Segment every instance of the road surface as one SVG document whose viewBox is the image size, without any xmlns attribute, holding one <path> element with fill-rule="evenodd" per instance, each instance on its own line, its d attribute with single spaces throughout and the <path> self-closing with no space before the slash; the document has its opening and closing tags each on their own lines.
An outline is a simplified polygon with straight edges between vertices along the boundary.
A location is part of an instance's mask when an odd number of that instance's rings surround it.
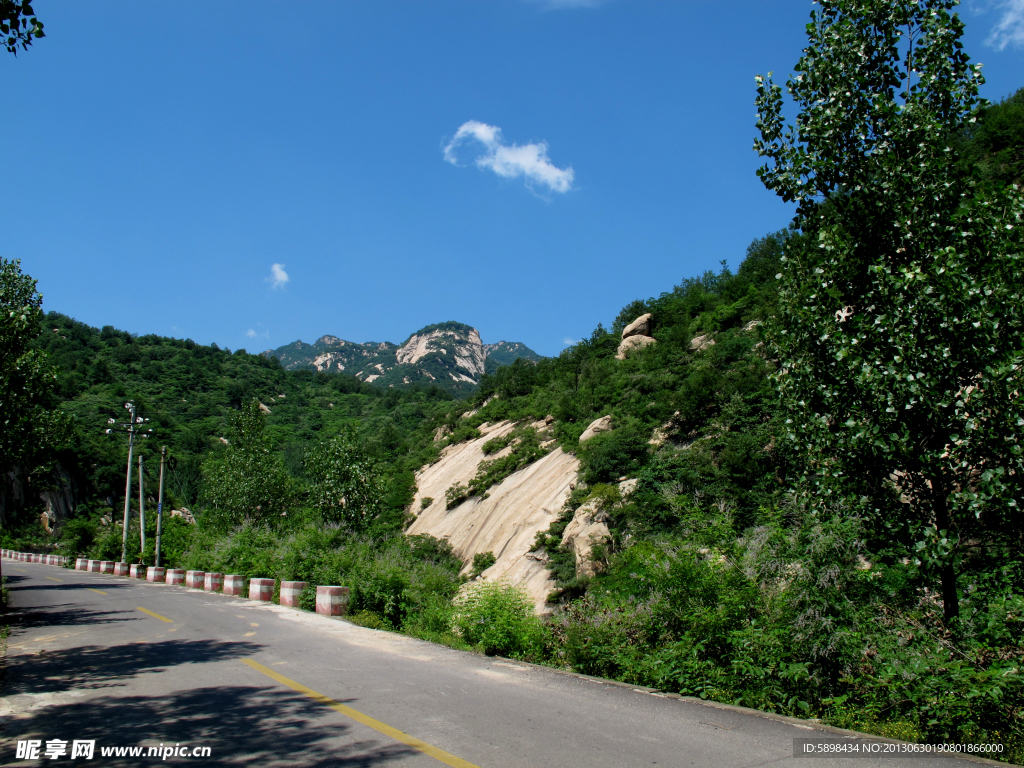
<svg viewBox="0 0 1024 768">
<path fill-rule="evenodd" d="M 10 635 L 0 697 L 0 765 L 61 765 L 140 766 L 161 763 L 237 766 L 400 766 L 404 768 L 496 768 L 678 766 L 749 768 L 760 766 L 925 768 L 929 766 L 970 766 L 978 763 L 947 757 L 794 758 L 794 739 L 852 740 L 838 734 L 738 710 L 672 698 L 524 664 L 483 657 L 285 607 L 184 588 L 6 560 L 2 565 L 11 591 Z M 95 741 L 93 761 L 69 757 L 74 740 Z M 17 748 L 38 740 L 41 760 L 18 759 Z M 101 756 L 101 749 L 142 747 L 142 756 Z M 67 742 L 67 754 L 45 760 L 46 742 Z M 150 746 L 178 752 L 149 757 Z"/>
</svg>

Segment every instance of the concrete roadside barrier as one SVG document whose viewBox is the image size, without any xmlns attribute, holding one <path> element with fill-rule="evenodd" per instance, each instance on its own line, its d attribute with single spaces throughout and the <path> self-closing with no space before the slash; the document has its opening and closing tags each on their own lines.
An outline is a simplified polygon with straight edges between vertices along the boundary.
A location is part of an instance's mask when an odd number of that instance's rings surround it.
<svg viewBox="0 0 1024 768">
<path fill-rule="evenodd" d="M 245 579 L 242 575 L 232 574 L 224 575 L 223 586 L 223 595 L 239 596 L 244 594 Z"/>
<path fill-rule="evenodd" d="M 342 586 L 318 586 L 316 593 L 316 613 L 327 616 L 343 616 L 347 614 L 350 588 Z"/>
<path fill-rule="evenodd" d="M 100 572 L 104 574 L 113 574 L 114 566 L 114 561 L 100 561 Z"/>
<path fill-rule="evenodd" d="M 249 584 L 249 600 L 268 601 L 272 600 L 274 588 L 276 580 L 269 578 L 251 578 Z"/>
<path fill-rule="evenodd" d="M 145 579 L 146 571 L 146 566 L 142 564 L 131 564 L 129 568 L 129 578 L 136 579 Z"/>
<path fill-rule="evenodd" d="M 183 585 L 185 580 L 185 569 L 167 569 L 165 576 L 165 583 L 169 585 Z"/>
<path fill-rule="evenodd" d="M 185 586 L 189 588 L 198 589 L 202 589 L 204 585 L 205 571 L 190 570 L 185 573 Z"/>
<path fill-rule="evenodd" d="M 83 558 L 77 558 L 75 564 L 75 570 L 84 571 L 88 569 L 88 560 Z"/>
<path fill-rule="evenodd" d="M 119 562 L 114 562 L 114 568 L 113 575 L 122 577 L 129 576 L 129 566 L 127 563 Z"/>
<path fill-rule="evenodd" d="M 303 590 L 309 586 L 308 582 L 298 581 L 282 581 L 280 593 L 280 605 L 299 608 L 300 606 L 300 600 Z"/>
<path fill-rule="evenodd" d="M 100 572 L 101 565 L 101 561 L 97 560 L 91 560 L 91 558 L 88 562 L 88 571 L 98 573 Z"/>
<path fill-rule="evenodd" d="M 204 577 L 203 590 L 209 592 L 220 592 L 222 588 L 224 574 L 220 573 L 207 572 Z"/>
<path fill-rule="evenodd" d="M 166 568 L 162 567 L 150 566 L 147 570 L 146 580 L 149 582 L 158 583 L 165 583 L 166 573 Z"/>
</svg>

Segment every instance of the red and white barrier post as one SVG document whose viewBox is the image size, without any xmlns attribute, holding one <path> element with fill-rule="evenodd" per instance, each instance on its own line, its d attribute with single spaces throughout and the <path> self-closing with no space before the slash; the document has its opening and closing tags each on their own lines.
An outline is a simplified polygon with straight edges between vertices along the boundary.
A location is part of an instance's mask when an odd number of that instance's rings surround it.
<svg viewBox="0 0 1024 768">
<path fill-rule="evenodd" d="M 169 585 L 183 585 L 185 580 L 185 569 L 167 569 L 165 576 L 165 583 Z"/>
<path fill-rule="evenodd" d="M 119 562 L 115 562 L 114 565 L 113 575 L 123 577 L 129 576 L 130 572 L 129 565 L 126 563 Z"/>
<path fill-rule="evenodd" d="M 188 570 L 185 575 L 185 586 L 189 588 L 198 589 L 202 589 L 204 585 L 205 571 Z"/>
<path fill-rule="evenodd" d="M 224 574 L 221 573 L 207 572 L 204 577 L 203 590 L 209 592 L 219 592 L 222 590 Z"/>
<path fill-rule="evenodd" d="M 146 580 L 149 582 L 158 583 L 165 583 L 166 571 L 165 567 L 150 566 L 147 570 Z"/>
<path fill-rule="evenodd" d="M 345 616 L 347 612 L 350 591 L 348 587 L 340 586 L 318 586 L 316 594 L 316 613 L 327 616 Z"/>
<path fill-rule="evenodd" d="M 235 574 L 229 574 L 224 576 L 223 585 L 223 594 L 227 595 L 238 596 L 244 594 L 244 576 Z"/>
<path fill-rule="evenodd" d="M 142 564 L 131 564 L 129 568 L 129 578 L 136 579 L 145 579 L 146 571 L 146 566 Z"/>
<path fill-rule="evenodd" d="M 249 584 L 249 600 L 266 601 L 268 602 L 272 600 L 274 588 L 276 580 L 269 578 L 251 578 Z"/>
<path fill-rule="evenodd" d="M 300 607 L 300 600 L 303 590 L 309 586 L 308 582 L 298 581 L 282 581 L 280 593 L 280 605 L 292 607 Z"/>
</svg>

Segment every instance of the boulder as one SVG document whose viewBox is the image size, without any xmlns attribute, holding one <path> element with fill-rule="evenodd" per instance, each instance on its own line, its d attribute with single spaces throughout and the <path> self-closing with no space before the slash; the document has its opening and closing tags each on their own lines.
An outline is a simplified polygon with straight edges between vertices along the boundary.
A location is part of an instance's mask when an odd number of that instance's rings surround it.
<svg viewBox="0 0 1024 768">
<path fill-rule="evenodd" d="M 578 442 L 583 443 L 596 435 L 603 432 L 611 431 L 612 427 L 612 418 L 610 414 L 594 421 L 588 426 L 580 437 Z"/>
<path fill-rule="evenodd" d="M 653 337 L 636 335 L 624 338 L 618 348 L 615 358 L 619 360 L 624 360 L 632 352 L 656 343 L 656 341 Z"/>
<path fill-rule="evenodd" d="M 692 339 L 690 347 L 692 351 L 698 352 L 703 351 L 715 345 L 716 343 L 711 334 L 705 334 Z"/>
<path fill-rule="evenodd" d="M 593 577 L 598 569 L 590 558 L 594 546 L 604 544 L 611 535 L 607 524 L 608 516 L 599 510 L 599 500 L 595 499 L 581 505 L 576 511 L 572 520 L 563 532 L 562 547 L 571 547 L 575 555 L 577 576 Z"/>
<path fill-rule="evenodd" d="M 743 332 L 749 332 L 755 330 L 759 326 L 763 324 L 761 320 L 750 320 L 743 328 Z"/>
<path fill-rule="evenodd" d="M 653 315 L 647 312 L 636 319 L 623 330 L 622 335 L 622 339 L 635 336 L 651 336 L 653 328 Z"/>
</svg>

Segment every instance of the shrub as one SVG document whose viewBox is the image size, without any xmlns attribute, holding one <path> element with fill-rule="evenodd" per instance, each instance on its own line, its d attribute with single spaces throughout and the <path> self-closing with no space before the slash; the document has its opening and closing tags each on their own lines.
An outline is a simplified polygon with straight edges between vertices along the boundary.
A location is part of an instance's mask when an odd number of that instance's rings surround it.
<svg viewBox="0 0 1024 768">
<path fill-rule="evenodd" d="M 483 572 L 495 564 L 496 558 L 493 552 L 483 552 L 474 555 L 472 563 L 472 570 L 470 574 L 471 579 L 479 577 Z"/>
<path fill-rule="evenodd" d="M 534 614 L 533 603 L 525 589 L 505 582 L 478 582 L 465 587 L 462 593 L 455 601 L 455 610 L 451 618 L 451 630 L 469 644 L 478 647 L 487 655 L 500 655 L 512 658 L 538 658 L 543 652 L 545 633 L 544 624 Z"/>
</svg>

